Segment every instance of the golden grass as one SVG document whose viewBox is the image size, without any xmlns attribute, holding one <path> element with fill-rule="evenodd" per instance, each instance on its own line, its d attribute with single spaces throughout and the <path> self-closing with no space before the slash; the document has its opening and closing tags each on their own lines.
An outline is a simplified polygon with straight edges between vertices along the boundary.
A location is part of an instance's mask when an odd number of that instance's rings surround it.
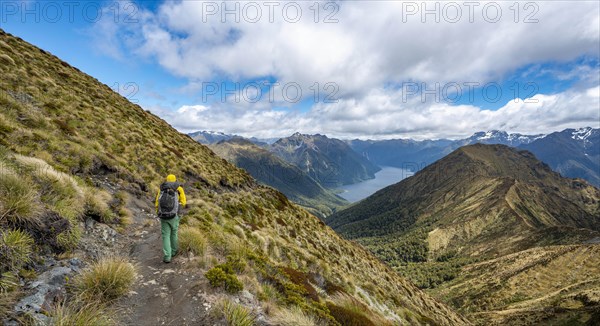
<svg viewBox="0 0 600 326">
<path fill-rule="evenodd" d="M 207 247 L 207 242 L 206 237 L 204 233 L 198 229 L 185 225 L 183 225 L 179 230 L 179 249 L 183 251 L 188 251 L 201 256 L 205 254 Z"/>
<path fill-rule="evenodd" d="M 120 297 L 128 292 L 133 284 L 137 275 L 136 268 L 125 257 L 105 257 L 92 264 L 75 277 L 73 284 L 76 293 L 82 298 L 88 302 L 93 302 L 97 301 L 104 302 L 110 302 Z"/>
<path fill-rule="evenodd" d="M 18 291 L 6 292 L 4 292 L 0 291 L 0 316 L 8 316 L 13 310 L 15 304 L 20 294 Z"/>
<path fill-rule="evenodd" d="M 117 325 L 117 323 L 110 317 L 115 313 L 102 304 L 94 303 L 85 304 L 78 302 L 57 304 L 49 313 L 52 320 L 52 325 L 57 326 L 108 326 Z"/>
<path fill-rule="evenodd" d="M 269 318 L 270 322 L 275 325 L 286 326 L 315 326 L 319 325 L 316 318 L 303 312 L 299 307 L 295 306 L 290 308 L 286 308 L 282 307 L 277 309 L 273 312 Z"/>
<path fill-rule="evenodd" d="M 114 221 L 116 217 L 109 207 L 109 203 L 112 197 L 109 193 L 103 190 L 95 189 L 88 188 L 85 192 L 85 207 L 86 215 L 94 218 L 101 222 L 106 223 L 110 223 Z"/>
<path fill-rule="evenodd" d="M 228 300 L 221 301 L 220 307 L 224 317 L 227 322 L 229 326 L 251 326 L 255 325 L 255 317 L 253 313 L 247 308 L 238 304 L 232 302 Z"/>
<path fill-rule="evenodd" d="M 31 261 L 31 257 L 33 250 L 34 240 L 30 235 L 20 230 L 5 230 L 0 233 L 0 270 L 18 271 L 21 267 Z"/>
<path fill-rule="evenodd" d="M 38 224 L 41 210 L 37 193 L 35 186 L 24 176 L 19 176 L 6 169 L 0 170 L 0 221 L 8 221 L 13 224 L 17 225 L 30 224 Z"/>
</svg>

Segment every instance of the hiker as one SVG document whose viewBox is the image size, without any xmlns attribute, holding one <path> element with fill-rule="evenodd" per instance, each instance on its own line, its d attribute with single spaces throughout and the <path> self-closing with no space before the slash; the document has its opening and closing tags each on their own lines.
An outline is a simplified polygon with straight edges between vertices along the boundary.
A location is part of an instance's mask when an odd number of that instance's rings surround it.
<svg viewBox="0 0 600 326">
<path fill-rule="evenodd" d="M 166 182 L 162 183 L 158 192 L 155 203 L 157 214 L 161 221 L 161 229 L 163 248 L 163 263 L 170 263 L 172 258 L 177 255 L 178 245 L 178 228 L 180 217 L 180 206 L 185 207 L 186 203 L 186 199 L 184 191 L 180 183 L 178 183 L 175 175 L 170 174 L 166 178 Z"/>
</svg>

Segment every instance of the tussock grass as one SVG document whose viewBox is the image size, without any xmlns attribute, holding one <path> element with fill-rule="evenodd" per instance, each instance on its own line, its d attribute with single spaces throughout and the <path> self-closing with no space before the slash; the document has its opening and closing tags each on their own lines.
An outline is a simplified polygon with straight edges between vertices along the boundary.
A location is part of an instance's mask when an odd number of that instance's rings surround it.
<svg viewBox="0 0 600 326">
<path fill-rule="evenodd" d="M 2 270 L 17 271 L 24 265 L 30 262 L 33 251 L 34 240 L 30 235 L 20 230 L 5 230 L 0 233 L 0 267 Z"/>
<path fill-rule="evenodd" d="M 290 308 L 282 308 L 276 309 L 270 317 L 270 322 L 275 325 L 286 326 L 316 326 L 320 325 L 316 318 L 304 312 L 298 306 L 294 306 Z"/>
<path fill-rule="evenodd" d="M 76 293 L 87 302 L 93 302 L 97 301 L 104 302 L 110 302 L 120 297 L 129 291 L 137 275 L 136 268 L 126 258 L 120 257 L 105 257 L 94 263 L 79 274 L 74 280 L 73 285 Z"/>
<path fill-rule="evenodd" d="M 0 275 L 0 293 L 7 293 L 12 292 L 19 288 L 20 284 L 19 283 L 19 278 L 17 274 L 13 272 L 6 272 Z"/>
<path fill-rule="evenodd" d="M 114 221 L 116 217 L 114 213 L 110 209 L 109 203 L 112 197 L 109 193 L 103 190 L 93 189 L 90 188 L 85 191 L 85 215 L 93 218 L 103 223 L 110 223 Z"/>
<path fill-rule="evenodd" d="M 205 254 L 207 246 L 207 242 L 205 234 L 203 232 L 196 228 L 184 225 L 179 230 L 179 242 L 180 250 L 188 251 L 201 256 Z"/>
<path fill-rule="evenodd" d="M 38 158 L 30 157 L 19 155 L 14 155 L 15 160 L 23 172 L 31 175 L 35 182 L 38 184 L 41 201 L 49 206 L 53 210 L 63 217 L 73 221 L 77 220 L 83 215 L 85 208 L 84 191 L 74 178 L 67 174 L 56 170 L 46 162 Z"/>
<path fill-rule="evenodd" d="M 114 313 L 103 305 L 95 303 L 85 304 L 75 302 L 70 304 L 64 303 L 60 304 L 54 307 L 49 313 L 52 320 L 52 325 L 57 326 L 110 326 L 118 324 L 109 317 Z"/>
<path fill-rule="evenodd" d="M 37 194 L 36 188 L 34 184 L 24 176 L 19 176 L 15 174 L 3 165 L 0 169 L 0 222 L 4 221 L 8 221 L 14 224 L 20 225 L 27 224 L 39 224 L 39 220 L 41 209 Z"/>
<path fill-rule="evenodd" d="M 82 237 L 83 231 L 78 222 L 76 222 L 69 220 L 69 227 L 66 231 L 62 232 L 56 236 L 57 244 L 65 251 L 71 251 L 77 248 Z"/>
<path fill-rule="evenodd" d="M 7 65 L 12 65 L 14 66 L 16 64 L 14 60 L 10 57 L 9 56 L 4 54 L 0 54 L 0 62 Z"/>
<path fill-rule="evenodd" d="M 255 325 L 255 317 L 253 313 L 247 308 L 238 304 L 236 304 L 228 300 L 221 301 L 221 307 L 223 315 L 227 322 L 231 326 L 251 326 Z"/>
<path fill-rule="evenodd" d="M 268 283 L 262 283 L 260 289 L 260 291 L 258 295 L 258 298 L 263 301 L 276 301 L 278 298 L 279 293 L 276 288 L 272 285 Z"/>
<path fill-rule="evenodd" d="M 10 312 L 12 312 L 16 301 L 20 294 L 18 291 L 13 291 L 11 292 L 0 292 L 0 316 L 8 316 Z"/>
</svg>

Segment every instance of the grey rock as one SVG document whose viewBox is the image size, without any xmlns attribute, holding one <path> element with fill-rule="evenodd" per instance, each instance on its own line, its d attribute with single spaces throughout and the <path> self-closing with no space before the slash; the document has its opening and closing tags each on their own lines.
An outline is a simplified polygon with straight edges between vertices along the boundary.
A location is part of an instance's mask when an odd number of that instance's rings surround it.
<svg viewBox="0 0 600 326">
<path fill-rule="evenodd" d="M 51 269 L 43 273 L 33 282 L 29 284 L 26 288 L 32 291 L 32 294 L 20 300 L 17 304 L 14 309 L 18 313 L 28 314 L 40 323 L 40 325 L 48 323 L 49 319 L 42 312 L 50 309 L 52 305 L 63 300 L 66 295 L 66 291 L 65 284 L 67 276 L 73 273 L 73 269 L 68 267 L 59 266 Z"/>
</svg>

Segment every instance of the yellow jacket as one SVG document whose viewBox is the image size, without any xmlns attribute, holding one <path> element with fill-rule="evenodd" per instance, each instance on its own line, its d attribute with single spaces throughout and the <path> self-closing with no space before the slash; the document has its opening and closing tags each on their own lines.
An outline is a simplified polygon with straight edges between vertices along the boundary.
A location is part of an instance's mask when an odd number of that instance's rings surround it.
<svg viewBox="0 0 600 326">
<path fill-rule="evenodd" d="M 180 185 L 177 189 L 177 190 L 179 194 L 179 202 L 184 208 L 186 204 L 186 198 L 184 190 Z M 166 179 L 167 182 L 176 182 L 177 180 L 175 176 L 173 175 L 168 175 Z M 158 209 L 160 193 L 160 189 L 159 188 L 155 201 L 155 205 L 156 209 Z"/>
</svg>

